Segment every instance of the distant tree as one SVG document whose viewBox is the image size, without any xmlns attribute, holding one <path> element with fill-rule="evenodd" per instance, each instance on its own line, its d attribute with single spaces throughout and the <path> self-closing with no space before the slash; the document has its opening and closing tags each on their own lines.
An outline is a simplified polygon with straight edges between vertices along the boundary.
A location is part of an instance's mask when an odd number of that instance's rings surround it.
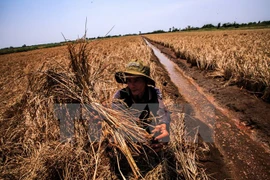
<svg viewBox="0 0 270 180">
<path fill-rule="evenodd" d="M 247 24 L 246 23 L 242 23 L 241 26 L 247 26 Z"/>
<path fill-rule="evenodd" d="M 221 24 L 222 23 L 218 23 L 217 28 L 218 30 L 220 28 Z"/>
<path fill-rule="evenodd" d="M 149 34 L 156 33 L 165 33 L 165 31 L 161 30 L 156 30 L 152 32 Z"/>
<path fill-rule="evenodd" d="M 139 34 L 141 34 L 141 31 L 139 31 Z"/>
<path fill-rule="evenodd" d="M 169 32 L 171 32 L 171 28 L 169 28 Z"/>
<path fill-rule="evenodd" d="M 225 23 L 221 26 L 226 28 L 227 27 L 232 27 L 234 25 L 228 22 L 226 23 Z"/>
<path fill-rule="evenodd" d="M 261 24 L 268 25 L 270 25 L 270 21 L 265 21 L 261 22 Z"/>
<path fill-rule="evenodd" d="M 201 28 L 197 27 L 193 27 L 189 25 L 187 27 L 181 30 L 182 31 L 184 31 L 197 30 Z"/>
<path fill-rule="evenodd" d="M 203 28 L 212 28 L 216 27 L 212 24 L 205 24 L 205 25 L 201 27 Z"/>
<path fill-rule="evenodd" d="M 239 28 L 239 24 L 234 21 L 233 26 L 233 27 L 238 28 Z"/>
<path fill-rule="evenodd" d="M 26 44 L 25 44 L 23 45 L 22 46 L 22 47 L 26 47 Z"/>
<path fill-rule="evenodd" d="M 173 26 L 172 28 L 172 32 L 175 32 L 180 31 L 178 29 Z"/>
<path fill-rule="evenodd" d="M 249 22 L 248 25 L 252 25 L 256 24 L 256 22 Z"/>
</svg>

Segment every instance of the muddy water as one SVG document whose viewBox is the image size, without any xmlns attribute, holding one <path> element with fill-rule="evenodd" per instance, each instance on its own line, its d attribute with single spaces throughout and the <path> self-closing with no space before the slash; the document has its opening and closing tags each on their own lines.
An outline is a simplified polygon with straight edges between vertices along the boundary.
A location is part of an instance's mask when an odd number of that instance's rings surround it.
<svg viewBox="0 0 270 180">
<path fill-rule="evenodd" d="M 191 129 L 194 127 L 199 126 L 199 132 L 205 142 L 213 142 L 214 146 L 216 146 L 222 155 L 223 159 L 221 161 L 225 162 L 226 166 L 225 171 L 230 173 L 233 179 L 269 179 L 270 175 L 269 166 L 270 168 L 270 154 L 257 142 L 252 140 L 248 135 L 244 133 L 237 127 L 233 121 L 235 117 L 231 116 L 229 112 L 225 109 L 216 104 L 213 98 L 205 94 L 202 90 L 193 80 L 186 76 L 182 70 L 177 65 L 171 61 L 155 47 L 146 41 L 147 44 L 152 48 L 154 53 L 167 70 L 172 81 L 178 88 L 180 93 L 188 102 L 187 107 L 191 107 L 193 113 L 186 113 L 190 118 L 184 121 L 191 124 L 186 125 Z M 219 170 L 216 169 L 212 172 L 219 174 Z M 218 168 L 222 167 L 218 164 L 213 164 Z M 213 155 L 214 159 L 221 155 Z M 218 175 L 216 179 L 220 179 Z M 217 163 L 221 162 L 219 159 Z"/>
<path fill-rule="evenodd" d="M 200 126 L 199 130 L 202 137 L 206 142 L 212 142 L 213 138 L 212 133 L 215 126 L 215 108 L 208 100 L 204 95 L 200 93 L 199 89 L 190 81 L 188 77 L 185 76 L 183 71 L 173 62 L 170 60 L 154 46 L 147 41 L 145 42 L 152 48 L 154 53 L 160 61 L 164 66 L 168 72 L 172 82 L 177 86 L 180 94 L 187 100 L 189 104 L 185 106 L 186 108 L 186 115 L 188 115 L 189 121 L 186 122 L 192 122 L 192 124 L 189 124 L 191 130 L 193 127 Z M 194 113 L 189 113 L 189 109 L 190 105 Z M 207 126 L 203 125 L 204 122 Z"/>
</svg>

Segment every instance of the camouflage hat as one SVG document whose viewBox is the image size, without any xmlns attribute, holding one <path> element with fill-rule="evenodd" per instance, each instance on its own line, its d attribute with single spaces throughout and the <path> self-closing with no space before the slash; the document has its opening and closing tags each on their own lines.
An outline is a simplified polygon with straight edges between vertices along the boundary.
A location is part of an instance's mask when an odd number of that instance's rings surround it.
<svg viewBox="0 0 270 180">
<path fill-rule="evenodd" d="M 145 66 L 139 61 L 131 61 L 133 62 L 129 62 L 126 67 L 126 70 L 122 72 L 116 72 L 115 74 L 115 78 L 118 83 L 122 83 L 126 84 L 127 83 L 127 79 L 128 77 L 141 76 L 146 77 L 148 81 L 147 83 L 150 85 L 151 85 L 155 86 L 155 82 L 150 76 L 150 68 L 149 66 Z"/>
</svg>

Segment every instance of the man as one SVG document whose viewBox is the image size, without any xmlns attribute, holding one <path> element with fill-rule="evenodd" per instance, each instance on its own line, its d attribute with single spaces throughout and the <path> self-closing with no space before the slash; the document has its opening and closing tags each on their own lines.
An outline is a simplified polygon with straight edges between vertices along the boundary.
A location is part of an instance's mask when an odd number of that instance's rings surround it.
<svg viewBox="0 0 270 180">
<path fill-rule="evenodd" d="M 115 100 L 122 100 L 125 104 L 126 108 L 135 109 L 140 111 L 141 113 L 139 116 L 141 126 L 147 130 L 147 132 L 154 134 L 152 148 L 156 150 L 160 149 L 163 145 L 169 143 L 169 133 L 170 117 L 169 113 L 166 109 L 162 100 L 162 96 L 160 90 L 155 87 L 155 82 L 150 76 L 150 67 L 143 65 L 142 62 L 135 61 L 127 64 L 125 71 L 121 72 L 116 72 L 115 77 L 116 81 L 119 83 L 127 84 L 127 87 L 117 91 L 114 96 L 113 108 L 117 109 L 119 107 L 119 103 Z M 154 121 L 156 118 L 157 122 Z"/>
</svg>

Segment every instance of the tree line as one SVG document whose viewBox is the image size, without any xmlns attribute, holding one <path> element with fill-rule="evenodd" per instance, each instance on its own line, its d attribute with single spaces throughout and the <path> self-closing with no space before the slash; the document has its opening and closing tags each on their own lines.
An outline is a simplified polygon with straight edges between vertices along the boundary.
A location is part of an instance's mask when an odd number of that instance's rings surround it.
<svg viewBox="0 0 270 180">
<path fill-rule="evenodd" d="M 229 29 L 236 28 L 244 28 L 261 27 L 270 27 L 270 21 L 258 21 L 258 22 L 240 23 L 233 22 L 233 23 L 228 22 L 223 24 L 219 23 L 216 25 L 210 24 L 206 24 L 201 27 L 194 27 L 189 25 L 186 27 L 182 29 L 180 28 L 175 28 L 174 26 L 168 29 L 168 31 L 162 30 L 156 30 L 152 32 L 144 33 L 139 33 L 142 34 L 150 34 L 161 33 L 172 32 L 183 31 L 200 30 L 205 30 L 222 29 L 226 29 L 231 28 Z"/>
</svg>

